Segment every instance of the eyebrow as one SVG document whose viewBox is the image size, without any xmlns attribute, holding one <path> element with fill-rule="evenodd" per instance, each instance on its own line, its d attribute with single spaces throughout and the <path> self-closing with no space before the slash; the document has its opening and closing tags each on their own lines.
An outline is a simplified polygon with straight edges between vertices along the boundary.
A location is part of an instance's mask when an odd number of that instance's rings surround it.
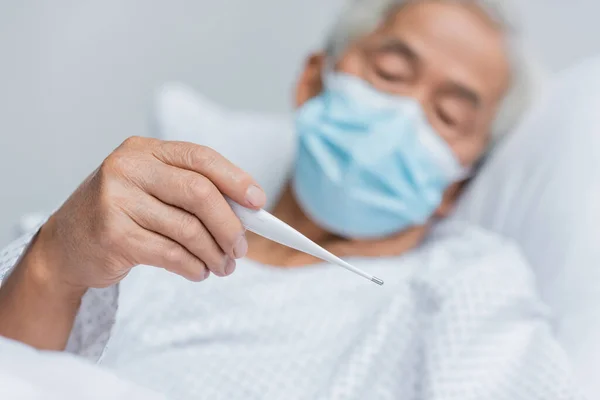
<svg viewBox="0 0 600 400">
<path fill-rule="evenodd" d="M 408 44 L 401 40 L 396 38 L 389 38 L 380 48 L 385 51 L 394 53 L 399 56 L 405 57 L 411 64 L 418 65 L 420 62 L 419 56 L 417 54 Z"/>
</svg>

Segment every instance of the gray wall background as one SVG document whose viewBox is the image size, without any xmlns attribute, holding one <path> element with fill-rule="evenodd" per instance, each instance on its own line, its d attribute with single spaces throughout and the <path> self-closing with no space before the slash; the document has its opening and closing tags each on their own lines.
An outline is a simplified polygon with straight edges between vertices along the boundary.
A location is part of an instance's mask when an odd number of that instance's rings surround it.
<svg viewBox="0 0 600 400">
<path fill-rule="evenodd" d="M 26 212 L 52 209 L 61 203 L 86 175 L 98 165 L 104 157 L 126 137 L 146 132 L 148 110 L 153 89 L 165 80 L 182 80 L 228 106 L 279 112 L 289 110 L 292 85 L 307 52 L 318 47 L 342 0 L 164 0 L 52 0 L 0 0 L 0 246 L 9 240 L 11 227 Z M 533 47 L 552 70 L 560 69 L 580 58 L 600 52 L 600 30 L 597 19 L 600 12 L 598 0 L 526 0 L 519 6 Z"/>
</svg>

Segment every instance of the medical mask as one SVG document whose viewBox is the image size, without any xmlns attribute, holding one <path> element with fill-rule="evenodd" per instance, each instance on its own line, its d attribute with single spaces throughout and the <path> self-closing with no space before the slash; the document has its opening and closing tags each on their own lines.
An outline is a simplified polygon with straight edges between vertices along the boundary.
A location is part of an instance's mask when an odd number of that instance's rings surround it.
<svg viewBox="0 0 600 400">
<path fill-rule="evenodd" d="M 384 237 L 427 222 L 441 203 L 444 192 L 449 185 L 466 177 L 467 173 L 455 156 L 449 146 L 430 125 L 418 101 L 412 98 L 385 94 L 378 91 L 365 81 L 351 75 L 330 72 L 325 78 L 323 93 L 304 104 L 297 112 L 296 125 L 299 138 L 299 152 L 293 179 L 293 187 L 300 206 L 309 217 L 322 227 L 340 236 L 359 239 Z"/>
</svg>

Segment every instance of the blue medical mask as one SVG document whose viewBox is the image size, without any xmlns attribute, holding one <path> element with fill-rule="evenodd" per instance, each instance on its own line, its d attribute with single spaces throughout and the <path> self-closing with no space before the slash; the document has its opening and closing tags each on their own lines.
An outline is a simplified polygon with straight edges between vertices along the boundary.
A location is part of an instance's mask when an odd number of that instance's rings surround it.
<svg viewBox="0 0 600 400">
<path fill-rule="evenodd" d="M 340 236 L 354 238 L 375 238 L 387 236 L 427 222 L 441 203 L 444 192 L 449 185 L 464 178 L 467 174 L 447 143 L 431 127 L 418 101 L 412 98 L 390 95 L 379 92 L 366 82 L 354 76 L 340 73 L 326 74 L 324 91 L 301 107 L 297 112 L 296 123 L 299 139 L 299 151 L 293 181 L 293 187 L 298 201 L 304 212 L 320 226 Z"/>
</svg>

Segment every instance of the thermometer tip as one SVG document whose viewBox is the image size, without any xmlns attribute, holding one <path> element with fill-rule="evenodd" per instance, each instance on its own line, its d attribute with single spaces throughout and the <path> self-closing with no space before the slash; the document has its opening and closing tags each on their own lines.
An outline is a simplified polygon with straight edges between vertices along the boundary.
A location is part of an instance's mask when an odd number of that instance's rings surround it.
<svg viewBox="0 0 600 400">
<path fill-rule="evenodd" d="M 381 286 L 385 285 L 384 284 L 384 281 L 376 277 L 374 277 L 370 280 L 373 282 Z"/>
</svg>

